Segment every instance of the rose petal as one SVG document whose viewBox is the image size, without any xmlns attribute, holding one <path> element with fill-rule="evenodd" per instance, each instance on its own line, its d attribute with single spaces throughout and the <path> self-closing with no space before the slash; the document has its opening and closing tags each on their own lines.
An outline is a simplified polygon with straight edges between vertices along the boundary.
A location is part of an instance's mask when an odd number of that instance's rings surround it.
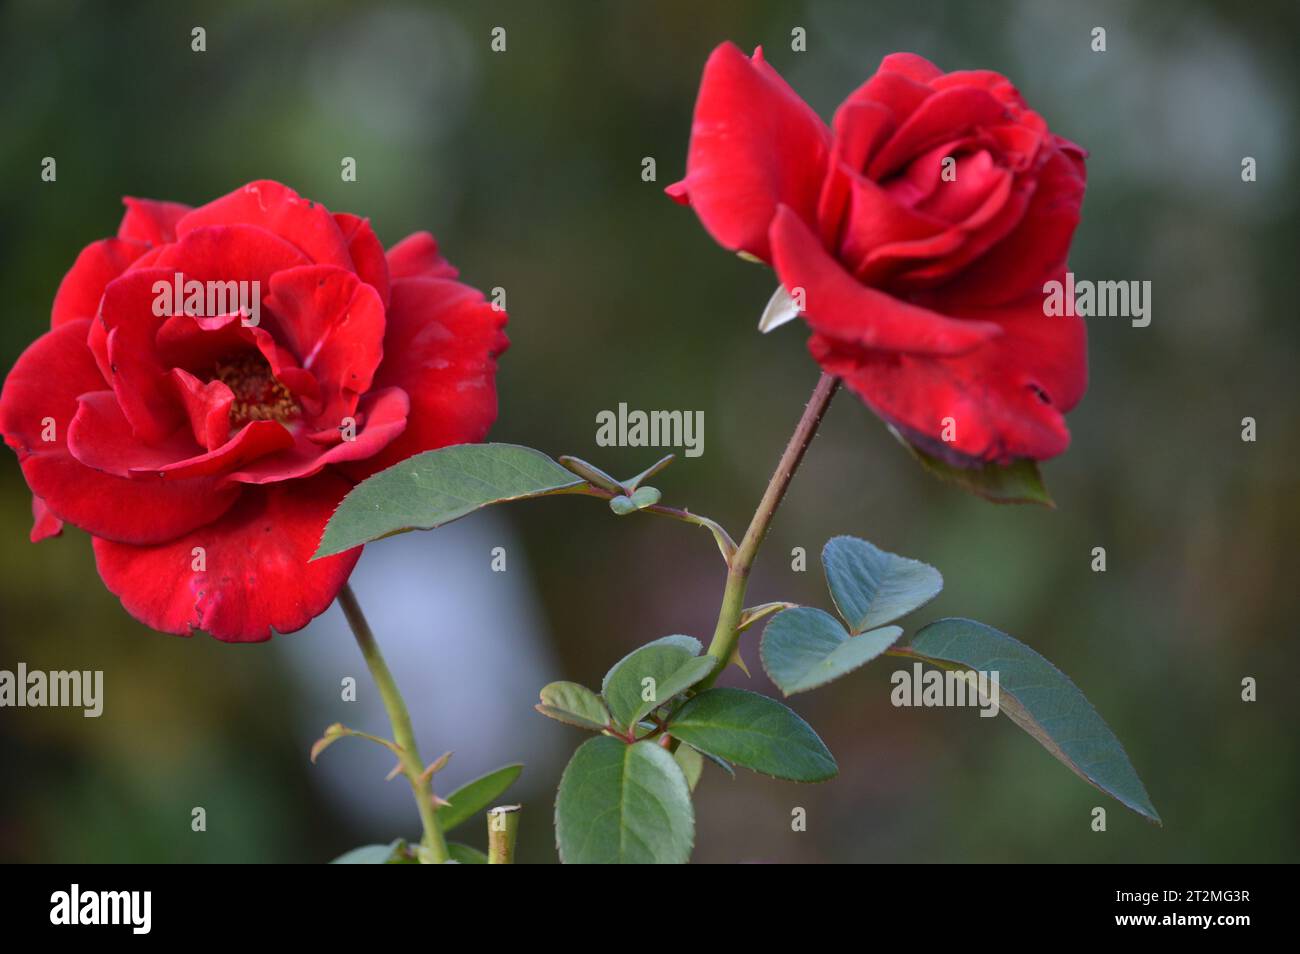
<svg viewBox="0 0 1300 954">
<path fill-rule="evenodd" d="M 481 441 L 498 413 L 495 381 L 496 359 L 507 347 L 505 312 L 494 309 L 477 290 L 453 281 L 425 279 L 406 279 L 394 282 L 385 343 L 385 357 L 375 377 L 375 387 L 399 387 L 411 397 L 407 429 L 378 455 L 343 468 L 357 480 L 417 453 L 447 445 Z"/>
<path fill-rule="evenodd" d="M 896 172 L 912 159 L 940 142 L 951 139 L 978 126 L 1006 121 L 1007 108 L 985 90 L 972 87 L 959 87 L 939 91 L 925 100 L 872 159 L 868 167 L 868 178 L 879 181 Z"/>
<path fill-rule="evenodd" d="M 824 370 L 843 377 L 846 384 L 886 420 L 940 443 L 949 418 L 955 429 L 955 439 L 944 444 L 965 457 L 1004 463 L 1017 458 L 1047 459 L 1066 450 L 1070 436 L 1063 417 L 1081 399 L 1087 385 L 1086 334 L 1082 319 L 1075 317 L 1048 317 L 1043 314 L 1041 296 L 1010 306 L 966 311 L 962 316 L 973 320 L 997 322 L 1004 334 L 965 354 L 949 357 L 891 354 L 852 348 L 815 334 L 809 348 Z"/>
<path fill-rule="evenodd" d="M 198 629 L 226 642 L 254 642 L 269 639 L 273 632 L 288 633 L 301 628 L 327 608 L 349 576 L 361 552 L 360 547 L 332 557 L 310 561 L 329 516 L 351 486 L 346 480 L 327 473 L 313 479 L 282 486 L 249 489 L 222 519 L 156 546 L 132 546 L 96 538 L 93 542 L 97 565 L 106 587 L 120 598 L 126 611 L 155 630 L 186 636 Z"/>
<path fill-rule="evenodd" d="M 232 390 L 224 382 L 214 379 L 205 383 L 182 368 L 174 367 L 170 373 L 173 386 L 190 420 L 191 432 L 198 444 L 211 450 L 221 446 L 227 439 L 230 431 L 230 411 L 234 398 Z"/>
<path fill-rule="evenodd" d="M 91 469 L 121 477 L 131 476 L 133 471 L 156 471 L 165 465 L 199 452 L 189 428 L 182 427 L 158 443 L 146 443 L 139 440 L 111 389 L 83 393 L 78 398 L 78 409 L 68 427 L 67 446 L 71 455 Z"/>
<path fill-rule="evenodd" d="M 352 439 L 344 440 L 339 429 L 333 429 L 332 439 L 326 442 L 321 434 L 305 435 L 300 433 L 290 448 L 264 457 L 228 475 L 227 481 L 251 484 L 263 484 L 300 479 L 315 475 L 328 466 L 372 458 L 397 438 L 406 429 L 410 402 L 407 395 L 401 388 L 392 387 L 372 392 L 362 399 L 357 408 L 356 433 Z"/>
<path fill-rule="evenodd" d="M 77 396 L 107 387 L 84 342 L 90 322 L 83 319 L 65 324 L 38 339 L 19 358 L 0 391 L 0 432 L 18 455 L 28 485 L 56 516 L 93 534 L 134 543 L 159 542 L 213 520 L 230 507 L 238 495 L 238 489 L 218 489 L 211 480 L 180 481 L 152 487 L 90 469 L 75 459 L 67 449 L 66 440 L 70 424 L 78 409 Z M 42 441 L 48 418 L 52 421 L 54 441 Z"/>
<path fill-rule="evenodd" d="M 390 287 L 389 271 L 385 252 L 368 219 L 347 213 L 335 213 L 334 218 L 345 240 L 355 270 L 361 279 L 376 289 L 385 308 L 389 303 Z"/>
<path fill-rule="evenodd" d="M 1014 301 L 1041 290 L 1043 283 L 1064 269 L 1072 237 L 1079 220 L 1085 185 L 1085 176 L 1082 159 L 1059 150 L 1050 154 L 1038 175 L 1034 190 L 1018 226 L 968 267 L 946 292 L 951 300 L 974 304 L 990 305 Z"/>
<path fill-rule="evenodd" d="M 395 281 L 402 278 L 444 278 L 455 279 L 459 272 L 441 256 L 436 240 L 428 231 L 420 231 L 408 236 L 394 245 L 386 254 L 390 280 Z"/>
<path fill-rule="evenodd" d="M 184 409 L 178 404 L 167 377 L 168 370 L 157 355 L 155 338 L 164 319 L 154 312 L 159 293 L 155 289 L 171 283 L 172 274 L 165 269 L 143 269 L 130 272 L 111 282 L 104 293 L 100 319 L 107 332 L 105 341 L 111 386 L 117 397 L 117 401 L 138 438 L 145 443 L 159 443 L 169 437 L 184 420 Z"/>
<path fill-rule="evenodd" d="M 294 352 L 303 369 L 311 373 L 319 385 L 323 405 L 313 426 L 333 426 L 355 410 L 357 397 L 369 390 L 384 352 L 385 309 L 376 290 L 351 272 L 329 266 L 308 266 L 281 271 L 272 278 L 267 305 L 275 315 L 285 343 Z"/>
<path fill-rule="evenodd" d="M 884 57 L 878 69 L 878 73 L 897 73 L 919 83 L 926 84 L 932 83 L 944 75 L 942 70 L 926 58 L 910 52 L 895 52 Z"/>
<path fill-rule="evenodd" d="M 81 251 L 72 267 L 63 278 L 56 293 L 52 309 L 51 327 L 57 327 L 69 321 L 95 317 L 106 285 L 125 271 L 128 266 L 146 252 L 146 246 L 137 242 L 114 238 L 94 242 Z"/>
<path fill-rule="evenodd" d="M 33 495 L 32 500 L 33 525 L 30 535 L 30 542 L 35 543 L 53 536 L 61 534 L 63 527 L 63 521 L 56 516 L 39 496 Z"/>
<path fill-rule="evenodd" d="M 204 226 L 190 224 L 175 244 L 166 247 L 155 263 L 156 267 L 182 273 L 182 281 L 216 282 L 257 281 L 264 297 L 271 276 L 280 270 L 310 264 L 306 256 L 290 242 L 266 229 L 246 224 L 219 224 Z M 191 220 L 192 213 L 182 221 L 182 227 Z M 216 313 L 237 310 L 229 307 Z M 331 228 L 337 229 L 329 218 Z"/>
<path fill-rule="evenodd" d="M 805 294 L 805 319 L 814 330 L 840 340 L 875 349 L 926 354 L 952 354 L 967 351 L 1000 332 L 997 326 L 986 322 L 956 320 L 916 306 L 859 283 L 828 254 L 804 223 L 792 211 L 781 207 L 772 226 L 772 244 L 778 276 L 788 292 L 801 287 Z"/>
<path fill-rule="evenodd" d="M 250 225 L 266 230 L 291 244 L 311 261 L 351 269 L 353 264 L 346 241 L 335 220 L 324 206 L 299 196 L 295 191 L 273 180 L 258 180 L 250 183 L 187 214 L 177 223 L 176 232 L 181 239 L 197 229 L 210 226 Z"/>
<path fill-rule="evenodd" d="M 785 204 L 807 221 L 814 221 L 829 153 L 830 132 L 815 113 L 762 58 L 760 50 L 750 60 L 731 42 L 715 48 L 705 67 L 695 110 L 684 186 L 693 208 L 712 237 L 726 248 L 747 252 L 770 263 L 768 229 L 778 205 Z"/>
<path fill-rule="evenodd" d="M 132 240 L 150 246 L 164 245 L 176 241 L 176 223 L 191 210 L 189 206 L 174 202 L 125 197 L 122 202 L 127 208 L 117 233 L 119 238 Z"/>
</svg>

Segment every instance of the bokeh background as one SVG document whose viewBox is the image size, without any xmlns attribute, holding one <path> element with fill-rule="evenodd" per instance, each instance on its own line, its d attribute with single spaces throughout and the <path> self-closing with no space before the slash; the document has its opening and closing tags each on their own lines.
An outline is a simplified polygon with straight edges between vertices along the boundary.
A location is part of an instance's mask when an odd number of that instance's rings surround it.
<svg viewBox="0 0 1300 954">
<path fill-rule="evenodd" d="M 720 40 L 756 45 L 823 116 L 892 50 L 918 51 L 948 69 L 990 67 L 1007 73 L 1056 130 L 1090 148 L 1088 195 L 1071 265 L 1080 278 L 1152 281 L 1153 324 L 1140 330 L 1117 318 L 1090 321 L 1091 391 L 1070 418 L 1074 446 L 1045 470 L 1060 509 L 993 507 L 924 475 L 859 401 L 841 394 L 808 456 L 757 565 L 750 597 L 829 605 L 815 556 L 828 536 L 847 531 L 942 568 L 948 588 L 921 618 L 969 614 L 1024 639 L 1074 677 L 1123 740 L 1166 823 L 1157 830 L 1086 786 L 1004 719 L 889 706 L 888 661 L 793 701 L 839 757 L 841 777 L 811 788 L 708 769 L 698 792 L 698 861 L 1294 861 L 1300 853 L 1296 545 L 1300 532 L 1296 285 L 1300 8 L 1289 2 L 717 2 L 63 4 L 9 1 L 0 13 L 1 369 L 45 329 L 56 284 L 82 246 L 115 230 L 124 193 L 200 203 L 256 178 L 275 177 L 333 208 L 368 215 L 386 244 L 428 227 L 471 284 L 507 289 L 512 347 L 501 361 L 499 439 L 587 457 L 620 474 L 641 470 L 657 452 L 595 447 L 595 413 L 616 407 L 704 410 L 705 454 L 676 462 L 658 481 L 667 501 L 713 515 L 739 535 L 817 375 L 797 323 L 764 337 L 754 331 L 774 277 L 716 248 L 693 217 L 660 194 L 681 173 L 700 67 Z M 132 621 L 99 582 L 84 533 L 29 545 L 29 497 L 12 455 L 0 459 L 0 668 L 103 669 L 107 708 L 97 721 L 69 709 L 0 709 L 0 859 L 8 861 L 324 861 L 353 846 L 419 831 L 402 782 L 385 783 L 386 753 L 344 740 L 311 766 L 307 748 L 330 721 L 383 731 L 383 714 L 337 607 L 304 631 L 252 647 L 160 636 Z M 369 547 L 353 580 L 413 708 L 425 756 L 454 749 L 442 790 L 508 761 L 524 761 L 522 861 L 555 861 L 550 813 L 561 767 L 583 735 L 535 715 L 536 688 L 558 677 L 593 683 L 632 646 L 667 633 L 711 634 L 723 575 L 708 534 L 652 517 L 617 519 L 599 501 L 531 501 Z M 732 669 L 725 681 L 768 692 L 753 632 L 743 641 L 753 680 Z M 57 157 L 58 183 L 40 182 L 41 157 Z M 358 678 L 360 702 L 340 701 L 343 677 Z M 1259 702 L 1239 700 L 1244 676 L 1259 679 Z M 507 547 L 508 572 L 490 572 L 492 547 Z M 1108 808 L 1108 832 L 1090 830 L 1092 806 Z M 1257 158 L 1258 182 L 1241 182 L 1241 157 Z M 807 573 L 791 572 L 793 546 L 812 555 Z M 492 27 L 507 28 L 507 53 L 490 52 Z M 1090 571 L 1092 547 L 1107 548 L 1108 572 Z M 357 159 L 358 182 L 341 182 L 341 157 Z M 790 831 L 793 807 L 808 809 L 808 831 Z M 194 25 L 207 29 L 207 52 L 190 52 Z M 1107 52 L 1090 50 L 1092 27 L 1107 28 Z M 1258 442 L 1240 440 L 1244 416 L 1257 418 Z M 807 29 L 807 52 L 790 51 L 792 28 Z M 190 831 L 193 807 L 206 808 L 207 832 Z M 644 156 L 657 159 L 658 182 L 641 180 Z M 485 842 L 477 821 L 462 840 Z"/>
</svg>

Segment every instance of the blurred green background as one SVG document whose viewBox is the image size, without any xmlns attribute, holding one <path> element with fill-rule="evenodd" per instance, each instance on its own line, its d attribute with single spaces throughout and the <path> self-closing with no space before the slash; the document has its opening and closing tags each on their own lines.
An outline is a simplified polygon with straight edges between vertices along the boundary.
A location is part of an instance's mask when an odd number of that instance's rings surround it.
<svg viewBox="0 0 1300 954">
<path fill-rule="evenodd" d="M 525 3 L 6 3 L 0 16 L 2 369 L 46 328 L 54 289 L 81 246 L 115 231 L 124 193 L 199 204 L 254 178 L 274 177 L 335 209 L 368 215 L 385 244 L 428 227 L 471 284 L 507 289 L 512 347 L 501 361 L 499 439 L 589 458 L 619 474 L 641 470 L 656 451 L 595 447 L 595 413 L 613 407 L 704 410 L 705 454 L 676 462 L 657 482 L 667 498 L 742 530 L 817 375 L 797 323 L 762 337 L 754 329 L 775 279 L 715 246 L 692 215 L 660 194 L 682 171 L 699 70 L 716 43 L 762 44 L 776 67 L 824 117 L 893 50 L 915 50 L 947 69 L 987 67 L 1007 73 L 1056 130 L 1090 149 L 1088 194 L 1071 264 L 1081 278 L 1151 280 L 1153 324 L 1090 321 L 1091 390 L 1070 419 L 1073 447 L 1044 470 L 1060 509 L 993 507 L 925 476 L 854 397 L 837 397 L 758 562 L 749 597 L 829 605 L 815 556 L 828 536 L 850 532 L 942 568 L 948 588 L 921 618 L 968 614 L 1024 639 L 1074 677 L 1124 742 L 1166 824 L 1157 830 L 1085 785 L 1009 723 L 964 712 L 891 708 L 888 661 L 793 701 L 839 757 L 839 779 L 809 787 L 707 770 L 698 792 L 697 861 L 1296 861 L 1300 839 L 1295 554 L 1300 527 L 1296 290 L 1300 7 L 1292 3 L 805 2 L 571 2 Z M 352 846 L 418 831 L 408 793 L 381 780 L 388 761 L 359 742 L 338 744 L 313 768 L 306 750 L 328 721 L 385 729 L 338 699 L 341 676 L 371 687 L 335 609 L 306 631 L 248 648 L 160 636 L 133 622 L 100 584 L 84 533 L 29 545 L 29 496 L 12 455 L 0 462 L 0 668 L 104 669 L 107 707 L 98 721 L 66 709 L 0 709 L 0 861 L 324 861 Z M 709 536 L 664 520 L 613 517 L 599 501 L 533 501 L 369 548 L 355 582 L 384 643 L 402 639 L 397 675 L 415 709 L 425 756 L 457 750 L 444 777 L 452 785 L 505 760 L 528 763 L 514 797 L 525 804 L 521 861 L 555 861 L 550 813 L 560 769 L 582 735 L 532 712 L 539 685 L 560 677 L 591 683 L 632 646 L 670 632 L 710 635 L 723 576 Z M 731 670 L 725 682 L 768 691 L 753 631 L 742 644 L 755 678 Z M 512 555 L 507 574 L 490 573 L 488 549 L 500 541 Z M 40 182 L 41 157 L 57 157 L 58 183 Z M 1239 700 L 1244 676 L 1259 679 L 1259 702 Z M 1108 808 L 1108 832 L 1089 829 L 1092 806 Z M 340 181 L 341 157 L 357 158 L 358 182 Z M 1258 182 L 1241 182 L 1241 157 L 1258 159 Z M 207 53 L 190 52 L 191 27 L 207 29 Z M 793 546 L 811 554 L 807 573 L 790 571 Z M 1258 442 L 1241 442 L 1242 417 L 1258 419 Z M 1107 548 L 1108 572 L 1090 571 L 1092 547 Z M 507 28 L 507 52 L 490 52 L 492 27 Z M 793 807 L 808 809 L 808 831 L 790 832 Z M 1107 52 L 1091 52 L 1092 27 L 1107 28 Z M 190 832 L 195 805 L 208 811 L 208 832 Z M 807 29 L 807 53 L 790 51 L 792 28 Z M 641 181 L 644 156 L 657 159 L 658 182 Z"/>
</svg>

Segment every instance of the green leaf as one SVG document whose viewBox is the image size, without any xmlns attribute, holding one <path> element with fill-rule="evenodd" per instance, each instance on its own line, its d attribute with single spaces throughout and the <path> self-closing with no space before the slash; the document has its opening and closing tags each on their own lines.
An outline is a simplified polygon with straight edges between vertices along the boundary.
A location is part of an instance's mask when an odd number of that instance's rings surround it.
<svg viewBox="0 0 1300 954">
<path fill-rule="evenodd" d="M 788 696 L 821 686 L 848 673 L 881 655 L 902 635 L 902 628 L 889 626 L 851 637 L 840 622 L 829 614 L 819 609 L 801 607 L 784 611 L 773 617 L 765 628 L 760 648 L 760 654 L 764 668 L 775 684 Z"/>
<path fill-rule="evenodd" d="M 447 846 L 449 855 L 452 861 L 463 864 L 488 864 L 488 859 L 485 853 L 471 846 L 456 842 L 449 842 Z"/>
<path fill-rule="evenodd" d="M 540 692 L 541 704 L 534 707 L 542 714 L 561 722 L 588 730 L 600 731 L 610 726 L 610 716 L 599 696 L 589 688 L 573 682 L 559 681 L 548 684 Z"/>
<path fill-rule="evenodd" d="M 675 454 L 668 454 L 634 477 L 622 482 L 622 487 L 628 491 L 634 493 L 642 483 L 660 472 L 675 460 Z"/>
<path fill-rule="evenodd" d="M 746 767 L 759 773 L 800 782 L 824 781 L 834 776 L 838 770 L 832 755 L 810 726 L 792 710 L 777 701 L 756 693 L 732 688 L 713 688 L 698 694 L 683 705 L 670 721 L 669 734 L 706 753 Z"/>
<path fill-rule="evenodd" d="M 904 616 L 930 601 L 943 589 L 943 579 L 938 570 L 924 563 L 881 550 L 867 541 L 851 536 L 837 536 L 828 541 L 822 551 L 822 562 L 835 605 L 853 632 L 859 633 L 876 628 Z"/>
<path fill-rule="evenodd" d="M 625 494 L 619 494 L 610 499 L 609 506 L 614 513 L 620 516 L 635 512 L 658 503 L 661 498 L 661 492 L 656 488 L 649 486 L 643 486 L 638 488 L 629 496 Z"/>
<path fill-rule="evenodd" d="M 698 655 L 703 646 L 690 636 L 669 636 L 649 643 L 624 657 L 607 674 L 602 684 L 602 695 L 616 723 L 625 728 L 634 724 L 651 711 L 708 676 L 717 662 L 711 657 Z"/>
<path fill-rule="evenodd" d="M 493 771 L 467 783 L 445 798 L 448 804 L 437 807 L 437 816 L 444 832 L 448 832 L 486 808 L 504 792 L 521 775 L 523 764 L 514 763 Z"/>
<path fill-rule="evenodd" d="M 699 655 L 703 648 L 699 640 L 687 635 L 670 635 L 650 642 L 626 655 L 607 671 L 602 681 L 602 696 L 607 693 L 610 680 L 620 667 L 635 655 L 651 647 L 662 646 L 673 646 L 679 648 L 685 656 L 693 657 Z"/>
<path fill-rule="evenodd" d="M 733 766 L 725 760 L 711 754 L 695 750 L 707 761 L 713 764 L 722 770 L 733 779 L 735 778 L 735 771 Z M 684 743 L 681 743 L 678 748 L 679 752 L 682 748 L 692 748 Z"/>
<path fill-rule="evenodd" d="M 639 510 L 657 504 L 661 498 L 661 492 L 655 487 L 646 485 L 640 487 L 633 492 L 630 498 L 631 503 Z"/>
<path fill-rule="evenodd" d="M 556 460 L 561 466 L 583 478 L 590 483 L 600 487 L 613 493 L 622 493 L 625 489 L 617 480 L 607 473 L 594 465 L 581 459 L 568 455 L 562 455 Z"/>
<path fill-rule="evenodd" d="M 399 863 L 405 859 L 395 857 L 404 846 L 404 842 L 400 839 L 388 844 L 372 844 L 353 849 L 332 860 L 330 864 L 376 864 Z"/>
<path fill-rule="evenodd" d="M 558 850 L 563 863 L 686 863 L 694 842 L 694 816 L 687 779 L 675 758 L 653 741 L 628 745 L 606 735 L 588 740 L 576 752 L 561 777 L 556 803 L 555 821 Z"/>
<path fill-rule="evenodd" d="M 703 770 L 703 755 L 688 745 L 681 744 L 673 754 L 687 781 L 689 789 L 693 792 L 697 785 Z"/>
<path fill-rule="evenodd" d="M 929 454 L 914 445 L 891 426 L 890 430 L 928 472 L 969 492 L 995 503 L 1032 503 L 1055 509 L 1055 505 L 1046 487 L 1036 461 L 1028 459 L 1019 459 L 1007 465 L 992 463 L 972 468 L 955 467 Z"/>
<path fill-rule="evenodd" d="M 431 529 L 447 524 L 489 504 L 540 496 L 583 484 L 582 480 L 541 452 L 517 445 L 488 443 L 455 445 L 418 454 L 368 478 L 349 492 L 329 520 L 314 559 L 335 554 L 383 537 L 412 529 Z"/>
<path fill-rule="evenodd" d="M 1072 681 L 1044 657 L 1009 635 L 971 619 L 942 619 L 923 628 L 909 644 L 906 652 L 945 668 L 963 668 L 999 674 L 999 702 L 1001 711 L 1083 779 L 1158 825 L 1161 820 L 1120 741 Z"/>
</svg>

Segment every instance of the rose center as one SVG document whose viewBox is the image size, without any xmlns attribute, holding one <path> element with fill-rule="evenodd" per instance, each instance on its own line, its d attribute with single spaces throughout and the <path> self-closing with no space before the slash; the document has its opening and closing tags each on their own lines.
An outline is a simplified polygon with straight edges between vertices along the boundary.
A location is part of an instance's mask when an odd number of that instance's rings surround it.
<svg viewBox="0 0 1300 954">
<path fill-rule="evenodd" d="M 216 362 L 212 378 L 227 385 L 233 393 L 234 399 L 230 409 L 230 423 L 233 430 L 253 421 L 274 420 L 284 424 L 300 416 L 302 409 L 288 389 L 274 377 L 270 367 L 260 355 L 246 353 Z"/>
</svg>

